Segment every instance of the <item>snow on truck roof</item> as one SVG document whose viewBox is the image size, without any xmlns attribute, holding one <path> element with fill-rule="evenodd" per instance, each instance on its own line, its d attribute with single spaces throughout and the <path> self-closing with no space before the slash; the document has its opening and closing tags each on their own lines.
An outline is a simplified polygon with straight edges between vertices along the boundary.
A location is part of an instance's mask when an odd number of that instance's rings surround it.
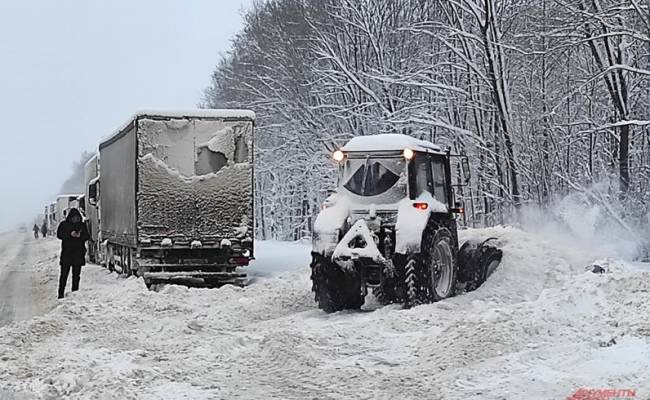
<svg viewBox="0 0 650 400">
<path fill-rule="evenodd" d="M 98 153 L 94 153 L 92 157 L 91 156 L 85 164 L 84 167 L 88 167 L 92 165 L 90 164 L 96 163 L 99 157 L 99 155 Z"/>
<path fill-rule="evenodd" d="M 131 119 L 133 119 L 146 116 L 151 117 L 186 118 L 196 117 L 217 118 L 232 118 L 255 119 L 256 115 L 253 111 L 240 109 L 194 109 L 192 110 L 143 110 L 136 112 Z"/>
<path fill-rule="evenodd" d="M 376 135 L 360 136 L 352 139 L 341 149 L 342 151 L 353 152 L 378 151 L 401 151 L 407 148 L 415 151 L 428 152 L 442 152 L 441 147 L 430 142 L 422 140 L 403 134 L 380 134 Z"/>
<path fill-rule="evenodd" d="M 193 109 L 191 110 L 142 110 L 138 111 L 129 118 L 127 122 L 122 125 L 116 130 L 110 134 L 102 138 L 99 145 L 100 148 L 122 134 L 135 120 L 146 117 L 155 118 L 167 118 L 171 119 L 194 118 L 238 119 L 255 121 L 256 116 L 253 111 L 241 109 Z"/>
</svg>

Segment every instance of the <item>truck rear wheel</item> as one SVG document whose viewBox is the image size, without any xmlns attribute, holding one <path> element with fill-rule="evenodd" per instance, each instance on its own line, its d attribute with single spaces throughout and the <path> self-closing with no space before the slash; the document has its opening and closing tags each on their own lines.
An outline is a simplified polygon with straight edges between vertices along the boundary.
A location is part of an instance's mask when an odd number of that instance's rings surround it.
<svg viewBox="0 0 650 400">
<path fill-rule="evenodd" d="M 312 289 L 315 294 L 315 299 L 321 309 L 328 313 L 339 311 L 346 309 L 358 309 L 364 304 L 364 298 L 361 289 L 361 283 L 357 271 L 345 271 L 337 264 L 333 263 L 326 258 L 319 254 L 314 253 L 312 257 L 311 269 Z"/>
</svg>

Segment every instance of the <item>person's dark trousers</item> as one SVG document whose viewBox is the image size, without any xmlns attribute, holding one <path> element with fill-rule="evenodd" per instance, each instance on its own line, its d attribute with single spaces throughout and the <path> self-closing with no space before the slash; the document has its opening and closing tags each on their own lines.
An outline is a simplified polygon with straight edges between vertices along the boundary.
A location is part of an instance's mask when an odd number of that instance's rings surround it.
<svg viewBox="0 0 650 400">
<path fill-rule="evenodd" d="M 77 265 L 61 265 L 61 273 L 59 283 L 59 287 L 58 298 L 64 298 L 65 288 L 70 270 L 72 268 L 72 291 L 77 291 L 79 288 L 81 266 Z"/>
</svg>

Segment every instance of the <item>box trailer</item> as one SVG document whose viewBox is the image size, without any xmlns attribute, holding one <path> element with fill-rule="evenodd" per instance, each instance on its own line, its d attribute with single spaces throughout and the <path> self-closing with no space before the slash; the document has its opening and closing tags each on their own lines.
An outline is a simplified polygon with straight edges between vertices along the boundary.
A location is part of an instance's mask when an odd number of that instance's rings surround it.
<svg viewBox="0 0 650 400">
<path fill-rule="evenodd" d="M 148 286 L 161 282 L 178 282 L 201 286 L 218 286 L 226 283 L 243 284 L 247 276 L 239 267 L 246 266 L 254 256 L 253 239 L 253 147 L 254 113 L 246 110 L 193 110 L 176 112 L 146 111 L 138 113 L 99 146 L 100 174 L 100 192 L 91 201 L 100 201 L 101 238 L 105 243 L 105 255 L 108 266 L 122 272 L 142 276 Z"/>
</svg>

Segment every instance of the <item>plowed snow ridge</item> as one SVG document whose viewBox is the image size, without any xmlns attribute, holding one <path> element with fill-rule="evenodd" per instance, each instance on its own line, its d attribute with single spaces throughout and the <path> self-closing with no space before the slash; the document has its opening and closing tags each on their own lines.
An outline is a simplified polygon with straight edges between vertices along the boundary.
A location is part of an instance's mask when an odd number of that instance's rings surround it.
<svg viewBox="0 0 650 400">
<path fill-rule="evenodd" d="M 84 268 L 81 291 L 60 302 L 52 312 L 29 321 L 17 322 L 0 329 L 0 397 L 51 399 L 268 399 L 565 399 L 579 388 L 636 388 L 638 398 L 650 397 L 650 348 L 647 341 L 650 334 L 650 267 L 606 258 L 598 261 L 609 273 L 597 275 L 583 269 L 601 255 L 543 241 L 536 236 L 510 227 L 464 231 L 461 239 L 496 237 L 505 257 L 499 269 L 480 290 L 438 303 L 403 311 L 399 306 L 379 307 L 370 296 L 367 300 L 367 312 L 343 312 L 327 315 L 316 308 L 310 289 L 309 267 L 277 277 L 261 278 L 249 287 L 208 290 L 169 286 L 158 293 L 147 291 L 138 278 L 122 279 L 96 266 Z"/>
</svg>

